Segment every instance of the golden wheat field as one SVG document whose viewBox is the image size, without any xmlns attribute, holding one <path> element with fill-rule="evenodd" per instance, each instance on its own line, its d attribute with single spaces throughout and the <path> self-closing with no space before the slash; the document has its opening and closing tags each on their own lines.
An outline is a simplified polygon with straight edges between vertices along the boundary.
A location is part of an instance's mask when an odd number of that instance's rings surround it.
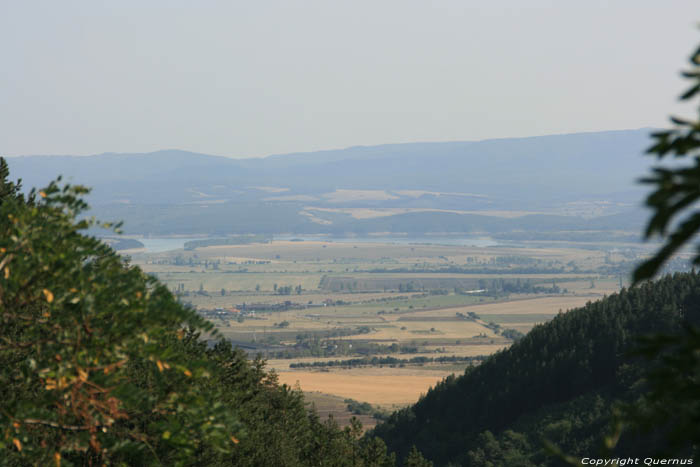
<svg viewBox="0 0 700 467">
<path fill-rule="evenodd" d="M 298 384 L 303 391 L 317 391 L 366 402 L 388 408 L 406 405 L 417 401 L 421 394 L 425 394 L 430 388 L 447 376 L 445 372 L 433 371 L 390 371 L 386 368 L 364 368 L 351 370 L 341 370 L 329 372 L 301 371 L 280 371 L 278 374 L 280 382 L 294 387 Z"/>
</svg>

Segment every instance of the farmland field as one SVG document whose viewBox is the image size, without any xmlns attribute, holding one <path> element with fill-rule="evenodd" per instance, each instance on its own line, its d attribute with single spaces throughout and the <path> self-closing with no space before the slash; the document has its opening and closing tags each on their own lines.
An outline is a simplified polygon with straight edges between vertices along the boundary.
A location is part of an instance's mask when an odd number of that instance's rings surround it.
<svg viewBox="0 0 700 467">
<path fill-rule="evenodd" d="M 333 372 L 313 372 L 305 371 L 280 373 L 280 381 L 292 386 L 299 382 L 302 388 L 307 391 L 320 391 L 367 402 L 376 405 L 388 408 L 396 408 L 414 402 L 431 387 L 440 381 L 449 374 L 437 371 L 424 374 L 410 374 L 415 372 L 396 371 L 388 372 L 383 369 L 364 369 L 362 370 L 341 370 Z"/>
<path fill-rule="evenodd" d="M 340 242 L 298 239 L 263 243 L 213 246 L 160 252 L 130 251 L 131 261 L 166 284 L 184 302 L 215 323 L 218 334 L 252 354 L 262 354 L 284 384 L 296 385 L 325 407 L 324 411 L 346 420 L 350 413 L 342 401 L 349 399 L 389 410 L 412 402 L 447 375 L 462 372 L 468 366 L 509 345 L 537 324 L 545 322 L 560 313 L 618 291 L 633 260 L 644 252 L 632 249 L 582 248 L 537 248 L 533 244 L 477 247 L 446 244 L 397 243 L 362 240 Z"/>
</svg>

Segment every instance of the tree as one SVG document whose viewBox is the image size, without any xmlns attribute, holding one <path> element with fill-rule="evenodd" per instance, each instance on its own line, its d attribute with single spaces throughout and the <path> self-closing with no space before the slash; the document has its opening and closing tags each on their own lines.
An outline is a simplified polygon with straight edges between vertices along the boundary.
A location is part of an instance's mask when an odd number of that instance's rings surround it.
<svg viewBox="0 0 700 467">
<path fill-rule="evenodd" d="M 84 465 L 118 461 L 130 464 L 184 463 L 199 449 L 232 450 L 240 427 L 233 412 L 214 402 L 222 395 L 206 381 L 213 372 L 208 361 L 191 359 L 181 344 L 188 328 L 211 332 L 211 325 L 178 304 L 167 288 L 135 267 L 126 264 L 109 246 L 81 232 L 99 225 L 96 221 L 77 218 L 88 206 L 79 198 L 88 191 L 82 187 L 52 183 L 41 191 L 22 197 L 18 184 L 9 183 L 6 162 L 0 158 L 0 398 L 3 404 L 0 413 L 0 449 L 8 453 L 3 460 L 11 465 L 58 464 L 61 460 Z"/>
<path fill-rule="evenodd" d="M 635 270 L 633 279 L 635 283 L 653 277 L 667 260 L 683 246 L 691 240 L 700 229 L 700 212 L 696 208 L 696 203 L 700 198 L 700 115 L 697 120 L 686 120 L 672 116 L 671 121 L 675 126 L 671 129 L 657 132 L 652 135 L 656 143 L 648 149 L 647 153 L 656 155 L 659 161 L 672 154 L 676 159 L 686 160 L 692 158 L 691 162 L 678 167 L 657 167 L 652 170 L 652 174 L 641 181 L 652 186 L 653 190 L 646 199 L 646 205 L 653 211 L 645 231 L 645 238 L 661 237 L 665 239 L 665 243 L 652 258 L 646 261 Z M 690 58 L 691 68 L 682 75 L 692 81 L 691 87 L 679 98 L 686 101 L 700 96 L 700 46 Z M 700 265 L 700 246 L 694 258 L 694 265 Z M 684 216 L 676 226 L 673 222 Z"/>
<path fill-rule="evenodd" d="M 406 458 L 403 465 L 406 467 L 432 467 L 433 463 L 425 459 L 422 455 L 414 445 Z"/>
<path fill-rule="evenodd" d="M 672 334 L 660 334 L 644 339 L 637 353 L 661 364 L 647 375 L 647 390 L 636 404 L 626 407 L 618 419 L 618 431 L 608 439 L 610 445 L 614 445 L 620 432 L 625 426 L 642 431 L 662 431 L 669 452 L 696 449 L 700 444 L 700 376 L 700 323 L 693 319 L 689 309 L 685 314 L 685 326 L 683 332 Z M 696 209 L 700 197 L 700 106 L 697 120 L 688 120 L 672 117 L 673 128 L 652 134 L 655 144 L 647 150 L 661 160 L 670 155 L 677 159 L 689 162 L 679 166 L 669 167 L 656 167 L 642 182 L 651 185 L 653 190 L 646 199 L 646 204 L 653 211 L 644 234 L 647 239 L 658 236 L 664 239 L 664 243 L 655 255 L 636 268 L 633 275 L 633 285 L 652 278 L 671 257 L 694 238 L 700 229 L 700 210 Z M 689 101 L 700 96 L 700 46 L 690 57 L 691 69 L 682 74 L 692 81 L 690 88 L 680 96 L 681 100 Z M 693 262 L 694 266 L 700 264 L 700 247 L 697 247 Z"/>
</svg>

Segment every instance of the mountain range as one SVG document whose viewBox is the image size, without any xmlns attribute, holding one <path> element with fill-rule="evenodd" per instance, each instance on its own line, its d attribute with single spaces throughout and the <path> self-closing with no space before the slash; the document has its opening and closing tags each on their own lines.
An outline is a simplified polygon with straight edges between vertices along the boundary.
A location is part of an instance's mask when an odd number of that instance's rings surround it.
<svg viewBox="0 0 700 467">
<path fill-rule="evenodd" d="M 481 233 L 527 230 L 534 224 L 539 227 L 578 230 L 586 226 L 582 219 L 615 217 L 609 222 L 597 221 L 611 228 L 632 221 L 632 230 L 639 231 L 641 188 L 637 181 L 650 167 L 652 159 L 641 157 L 650 142 L 648 129 L 616 131 L 463 142 L 393 144 L 239 159 L 173 150 L 139 154 L 108 153 L 91 156 L 24 156 L 7 158 L 13 175 L 23 179 L 24 188 L 44 186 L 61 173 L 67 182 L 90 186 L 93 190 L 88 199 L 98 217 L 113 220 L 124 219 L 126 232 L 135 234 L 318 233 L 363 233 L 382 232 L 423 233 L 444 231 Z"/>
</svg>

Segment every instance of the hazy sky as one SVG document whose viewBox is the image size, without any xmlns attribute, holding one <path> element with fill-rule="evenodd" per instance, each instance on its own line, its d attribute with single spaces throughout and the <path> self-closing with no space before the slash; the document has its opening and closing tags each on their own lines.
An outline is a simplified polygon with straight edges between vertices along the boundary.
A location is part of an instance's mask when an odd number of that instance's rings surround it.
<svg viewBox="0 0 700 467">
<path fill-rule="evenodd" d="M 0 154 L 89 154 L 105 152 L 141 152 L 172 148 L 238 157 L 397 142 L 464 140 L 665 125 L 670 112 L 690 113 L 674 103 L 686 84 L 677 74 L 700 39 L 698 0 L 527 1 L 523 0 L 481 1 L 400 0 L 246 1 L 40 1 L 0 0 Z"/>
</svg>

